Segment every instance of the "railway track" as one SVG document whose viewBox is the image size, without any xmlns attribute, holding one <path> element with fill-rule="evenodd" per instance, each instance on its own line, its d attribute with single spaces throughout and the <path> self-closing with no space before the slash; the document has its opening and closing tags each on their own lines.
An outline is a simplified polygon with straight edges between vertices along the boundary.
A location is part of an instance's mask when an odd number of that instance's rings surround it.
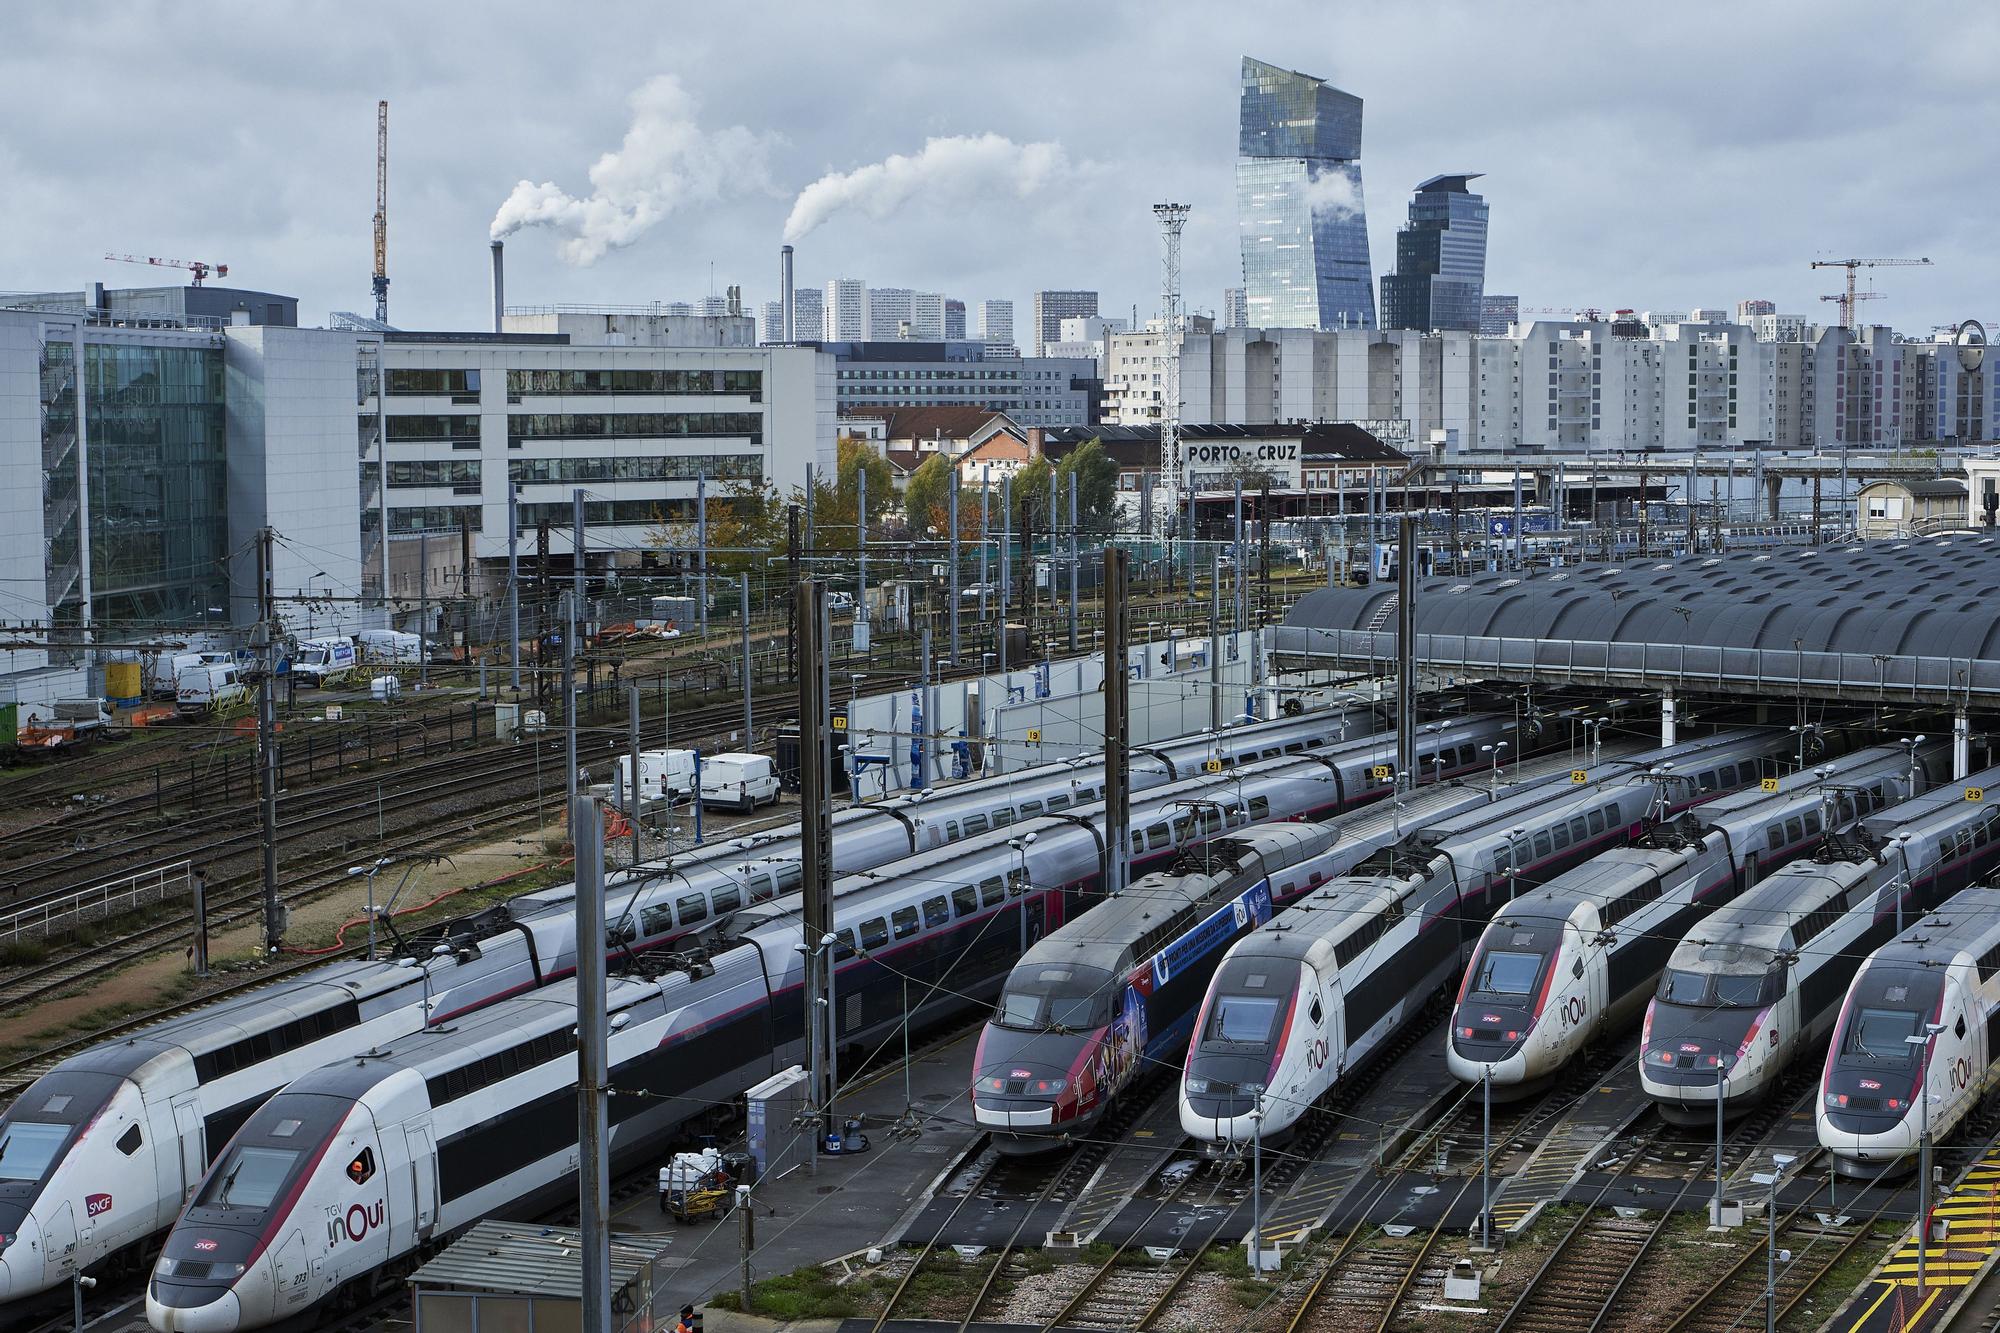
<svg viewBox="0 0 2000 1333">
<path fill-rule="evenodd" d="M 1385 1333 L 1436 1247 L 1452 1212 L 1477 1184 L 1478 1175 L 1468 1176 L 1434 1225 L 1420 1235 L 1415 1229 L 1399 1237 L 1367 1223 L 1368 1212 L 1392 1190 L 1394 1177 L 1387 1178 L 1361 1199 L 1352 1213 L 1353 1222 L 1325 1268 L 1309 1286 L 1299 1306 L 1286 1325 L 1286 1333 L 1353 1333 L 1366 1328 Z"/>
</svg>

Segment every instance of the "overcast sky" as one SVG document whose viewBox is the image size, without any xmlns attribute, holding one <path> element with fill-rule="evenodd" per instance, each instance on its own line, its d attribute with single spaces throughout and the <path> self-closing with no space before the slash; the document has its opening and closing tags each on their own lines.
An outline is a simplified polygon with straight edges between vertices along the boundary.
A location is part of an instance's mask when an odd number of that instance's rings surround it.
<svg viewBox="0 0 2000 1333">
<path fill-rule="evenodd" d="M 8 6 L 0 49 L 0 291 L 149 282 L 145 270 L 103 260 L 110 250 L 228 262 L 231 284 L 299 295 L 304 323 L 369 306 L 375 101 L 391 102 L 390 315 L 403 328 L 482 327 L 488 318 L 488 227 L 522 180 L 511 216 L 539 220 L 509 238 L 509 304 L 694 299 L 736 282 L 753 305 L 774 297 L 785 225 L 823 219 L 798 242 L 801 283 L 841 276 L 1018 304 L 1038 287 L 1096 287 L 1108 312 L 1157 309 L 1160 249 L 1149 205 L 1167 197 L 1191 203 L 1183 279 L 1190 308 L 1210 311 L 1239 279 L 1233 189 L 1238 63 L 1244 53 L 1328 79 L 1365 99 L 1363 173 L 1376 275 L 1393 266 L 1394 238 L 1414 183 L 1440 171 L 1480 170 L 1492 215 L 1487 291 L 1518 293 L 1526 306 L 1682 309 L 1768 296 L 1784 311 L 1828 318 L 1840 274 L 1808 271 L 1813 257 L 1931 257 L 1935 269 L 1876 271 L 1869 317 L 1913 333 L 1965 317 L 2000 316 L 1994 248 L 2000 10 L 1849 4 L 1411 4 L 743 3 L 109 4 Z"/>
</svg>

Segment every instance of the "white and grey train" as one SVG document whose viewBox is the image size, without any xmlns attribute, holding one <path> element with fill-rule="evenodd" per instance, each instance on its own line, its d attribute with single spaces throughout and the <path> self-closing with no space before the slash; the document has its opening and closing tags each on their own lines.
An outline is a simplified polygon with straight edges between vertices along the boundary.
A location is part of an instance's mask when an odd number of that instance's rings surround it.
<svg viewBox="0 0 2000 1333">
<path fill-rule="evenodd" d="M 1643 1023 L 1639 1062 L 1642 1087 L 1670 1122 L 1711 1123 L 1720 1087 L 1726 1115 L 1758 1105 L 1769 1096 L 1791 1063 L 1824 1041 L 1838 1014 L 1839 1002 L 1867 954 L 1895 935 L 1900 905 L 1913 921 L 1952 893 L 2000 869 L 2000 806 L 1965 801 L 1958 783 L 1871 812 L 1872 791 L 1838 792 L 1835 819 L 1843 825 L 1859 815 L 1859 826 L 1825 839 L 1817 853 L 1778 869 L 1732 904 L 1715 912 L 1673 950 Z M 2000 788 L 2000 767 L 1971 775 L 1964 783 L 1980 789 Z"/>
<path fill-rule="evenodd" d="M 1739 730 L 1602 763 L 1583 785 L 1522 791 L 1423 829 L 1362 863 L 1354 874 L 1329 879 L 1272 924 L 1237 944 L 1217 971 L 1195 1026 L 1178 1095 L 1182 1130 L 1209 1145 L 1249 1142 L 1260 1101 L 1263 1134 L 1282 1137 L 1342 1076 L 1380 1050 L 1457 975 L 1493 904 L 1643 830 L 1663 798 L 1676 810 L 1766 775 L 1787 746 L 1783 734 Z"/>
<path fill-rule="evenodd" d="M 1701 920 L 1757 882 L 1764 868 L 1781 865 L 1815 848 L 1824 833 L 1829 784 L 1867 793 L 1873 805 L 1910 797 L 1918 768 L 1948 761 L 1939 746 L 1912 761 L 1902 746 L 1868 748 L 1775 781 L 1775 792 L 1755 788 L 1726 795 L 1674 820 L 1656 822 L 1630 846 L 1610 850 L 1512 902 L 1485 930 L 1462 984 L 1448 1032 L 1447 1061 L 1452 1074 L 1469 1084 L 1488 1078 L 1497 1097 L 1518 1097 L 1546 1086 L 1578 1052 L 1639 1016 L 1676 944 Z"/>
<path fill-rule="evenodd" d="M 483 936 L 447 929 L 433 950 L 385 962 L 336 962 L 245 997 L 223 1002 L 72 1057 L 26 1090 L 0 1119 L 0 1320 L 79 1272 L 129 1257 L 169 1224 L 200 1172 L 266 1097 L 305 1070 L 434 1023 L 443 1022 L 573 972 L 573 945 L 559 961 L 541 953 L 531 921 L 548 937 L 573 938 L 566 890 L 530 896 L 505 912 L 508 923 Z M 1343 780 L 1367 790 L 1367 767 L 1393 745 L 1393 738 L 1341 743 L 1324 739 L 1343 725 L 1337 719 L 1306 716 L 1155 748 L 1148 790 L 1163 789 L 1162 775 L 1184 763 L 1194 770 L 1218 755 L 1226 771 L 1186 789 L 1195 794 L 1269 754 L 1338 752 L 1343 758 L 1308 766 L 1340 791 Z M 751 886 L 748 896 L 720 876 L 677 870 L 670 898 L 637 909 L 657 942 L 714 928 L 749 897 L 765 901 L 798 884 L 798 867 L 782 836 L 755 847 L 778 855 L 735 868 Z M 982 838 L 981 830 L 1097 796 L 1102 776 L 1059 764 L 1011 776 L 1013 805 L 996 805 L 997 793 L 984 781 L 932 797 L 923 806 L 962 812 L 935 822 L 944 845 Z M 854 875 L 900 856 L 895 837 L 854 844 L 856 834 L 886 824 L 912 837 L 912 822 L 862 813 L 836 819 L 835 864 L 848 872 L 837 892 L 868 885 Z M 1476 745 L 1505 733 L 1497 718 L 1453 723 L 1444 729 L 1476 766 Z M 1135 838 L 1156 842 L 1168 856 L 1166 833 L 1140 826 Z M 614 954 L 631 947 L 629 934 L 613 929 Z M 632 897 L 612 895 L 614 923 Z M 966 811 L 965 800 L 978 801 L 977 823 Z M 1296 788 L 1316 798 L 1321 786 Z"/>
<path fill-rule="evenodd" d="M 355 1158 L 315 1145 L 297 1161 L 244 1156 L 238 1181 L 285 1167 L 282 1185 L 232 1193 L 239 1148 L 284 1148 L 264 1141 L 307 1133 L 298 1116 L 273 1112 L 287 1094 L 266 1104 L 225 1151 L 169 1240 L 149 1294 L 149 1311 L 158 1329 L 251 1329 L 309 1308 L 366 1270 L 344 1263 L 296 1264 L 285 1256 L 290 1235 L 340 1243 L 328 1220 L 357 1218 L 386 1237 L 373 1262 L 406 1258 L 422 1239 L 533 1193 L 551 1173 L 573 1169 L 573 1045 L 549 1055 L 559 1068 L 532 1076 L 524 1058 L 493 1055 L 476 1042 L 482 1083 L 460 1131 L 433 1108 L 397 1125 L 405 1153 L 425 1115 L 440 1222 L 422 1223 L 397 1211 L 420 1205 L 423 1196 L 350 1190 L 346 1168 Z M 1102 830 L 1087 811 L 1030 820 L 841 880 L 835 900 L 835 1000 L 839 1042 L 850 1047 L 881 1041 L 902 1027 L 989 1002 L 1032 940 L 1093 900 L 1103 869 Z M 671 1099 L 616 1098 L 615 1118 L 658 1105 L 670 1110 L 627 1134 L 620 1150 L 647 1151 L 705 1108 L 727 1107 L 748 1085 L 803 1058 L 801 924 L 797 894 L 741 909 L 702 956 L 658 983 L 668 1011 L 648 1042 L 648 1071 L 616 1073 L 619 1087 L 646 1086 L 656 1076 Z M 1381 792 L 1365 775 L 1384 743 L 1371 739 L 1311 757 L 1270 759 L 1150 791 L 1131 806 L 1135 861 L 1141 868 L 1259 819 L 1337 812 L 1345 797 L 1364 801 Z M 453 1025 L 385 1044 L 383 1056 L 360 1055 L 348 1069 L 391 1071 L 409 1050 L 444 1061 L 476 1031 L 520 1035 L 536 1016 L 561 1007 L 546 990 L 497 1004 Z M 1434 745 L 1453 754 L 1492 724 L 1481 719 L 1440 729 Z M 319 1116 L 324 1146 L 366 1092 L 363 1088 Z M 227 1208 L 238 1228 L 228 1257 L 206 1199 Z M 492 1175 L 555 1136 L 571 1147 Z M 542 1107 L 558 1082 L 563 1090 L 563 1129 Z M 330 1071 L 307 1080 L 313 1096 L 336 1099 Z M 568 1038 L 574 1011 L 552 1028 Z M 425 1096 L 435 1096 L 436 1077 L 424 1075 Z M 470 1200 L 458 1214 L 446 1206 L 460 1197 Z"/>
<path fill-rule="evenodd" d="M 1965 888 L 1870 955 L 1848 988 L 1824 1068 L 1816 1117 L 1817 1138 L 1844 1174 L 1871 1177 L 1913 1165 L 1926 1124 L 1919 1098 L 1927 1100 L 1928 1131 L 1933 1141 L 1950 1134 L 2000 1077 L 1994 1061 L 2000 1050 L 2000 888 Z"/>
</svg>

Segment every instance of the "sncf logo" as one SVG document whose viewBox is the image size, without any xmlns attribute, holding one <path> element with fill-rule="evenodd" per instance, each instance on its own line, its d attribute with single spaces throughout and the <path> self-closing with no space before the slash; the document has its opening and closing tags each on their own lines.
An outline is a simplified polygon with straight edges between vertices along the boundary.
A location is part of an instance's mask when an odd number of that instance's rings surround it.
<svg viewBox="0 0 2000 1333">
<path fill-rule="evenodd" d="M 106 1193 L 93 1193 L 85 1196 L 84 1201 L 87 1216 L 93 1218 L 100 1216 L 110 1211 L 113 1206 L 113 1196 Z"/>
<path fill-rule="evenodd" d="M 328 1220 L 329 1244 L 344 1240 L 359 1242 L 372 1228 L 379 1228 L 385 1220 L 385 1203 L 379 1199 L 367 1205 L 358 1203 L 351 1205 L 343 1212 L 331 1214 Z"/>
</svg>

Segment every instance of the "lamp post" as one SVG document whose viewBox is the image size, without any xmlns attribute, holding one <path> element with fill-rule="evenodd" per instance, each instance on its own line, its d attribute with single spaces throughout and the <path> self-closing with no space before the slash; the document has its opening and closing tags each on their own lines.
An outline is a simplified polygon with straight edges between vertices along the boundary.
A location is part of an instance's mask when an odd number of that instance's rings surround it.
<svg viewBox="0 0 2000 1333">
<path fill-rule="evenodd" d="M 1926 742 L 1927 737 L 1921 733 L 1912 738 L 1903 738 L 1900 743 L 1904 745 L 1908 751 L 1910 780 L 1911 784 L 1910 795 L 1913 797 L 1919 793 L 1920 773 L 1917 760 L 1917 749 Z"/>
<path fill-rule="evenodd" d="M 1249 1237 L 1249 1260 L 1254 1275 L 1265 1272 L 1263 1259 L 1261 1197 L 1261 1127 L 1264 1093 L 1257 1092 L 1251 1116 L 1253 1135 L 1253 1154 L 1252 1226 Z"/>
<path fill-rule="evenodd" d="M 1490 1251 L 1492 1247 L 1490 1224 L 1490 1143 L 1491 1121 L 1491 1065 L 1482 1065 L 1481 1087 L 1483 1104 L 1481 1176 L 1482 1180 L 1481 1239 L 1482 1248 Z"/>
<path fill-rule="evenodd" d="M 1927 1287 L 1926 1253 L 1930 1240 L 1930 1149 L 1928 1119 L 1928 1104 L 1930 1100 L 1926 1049 L 1934 1037 L 1945 1029 L 1942 1024 L 1929 1023 L 1922 1033 L 1904 1037 L 1905 1043 L 1915 1048 L 1918 1065 L 1917 1095 L 1920 1101 L 1920 1158 L 1919 1169 L 1920 1203 L 1918 1222 L 1918 1284 L 1920 1295 Z"/>
<path fill-rule="evenodd" d="M 863 803 L 860 785 L 861 768 L 856 741 L 856 710 L 858 706 L 858 692 L 859 682 L 867 677 L 867 673 L 850 673 L 850 705 L 847 715 L 845 732 L 847 757 L 850 780 L 850 800 L 856 804 Z"/>
<path fill-rule="evenodd" d="M 1776 1306 L 1775 1299 L 1775 1216 L 1777 1204 L 1777 1187 L 1784 1171 L 1795 1159 L 1787 1154 L 1774 1154 L 1772 1161 L 1773 1169 L 1768 1175 L 1759 1172 L 1756 1178 L 1770 1186 L 1767 1204 L 1767 1279 L 1765 1293 L 1766 1333 L 1775 1333 Z"/>
<path fill-rule="evenodd" d="M 1609 719 L 1600 718 L 1585 723 L 1591 734 L 1590 745 L 1590 764 L 1594 769 L 1601 761 L 1602 732 Z"/>
<path fill-rule="evenodd" d="M 1007 845 L 1015 851 L 1019 864 L 1022 892 L 1018 897 L 1021 901 L 1019 916 L 1019 945 L 1021 953 L 1025 954 L 1029 946 L 1028 933 L 1028 913 L 1025 901 L 1029 878 L 1026 863 L 1026 848 L 1036 840 L 1037 834 L 1030 832 L 1022 836 L 1010 838 Z"/>
<path fill-rule="evenodd" d="M 367 943 L 367 959 L 373 961 L 375 956 L 377 915 L 375 905 L 374 882 L 379 871 L 391 863 L 391 857 L 377 857 L 371 864 L 349 867 L 346 873 L 350 876 L 362 876 L 366 877 L 368 938 Z"/>
<path fill-rule="evenodd" d="M 1484 745 L 1480 747 L 1482 753 L 1491 754 L 1492 774 L 1492 787 L 1496 792 L 1500 785 L 1500 770 L 1502 759 L 1502 752 L 1509 746 L 1505 740 L 1488 745 Z"/>
<path fill-rule="evenodd" d="M 1712 1222 L 1719 1229 L 1723 1224 L 1724 1194 L 1723 1138 L 1724 1110 L 1726 1098 L 1726 1081 L 1732 1058 L 1727 1052 L 1718 1055 L 1718 1074 L 1716 1088 L 1716 1117 L 1715 1166 L 1716 1182 Z"/>
</svg>

